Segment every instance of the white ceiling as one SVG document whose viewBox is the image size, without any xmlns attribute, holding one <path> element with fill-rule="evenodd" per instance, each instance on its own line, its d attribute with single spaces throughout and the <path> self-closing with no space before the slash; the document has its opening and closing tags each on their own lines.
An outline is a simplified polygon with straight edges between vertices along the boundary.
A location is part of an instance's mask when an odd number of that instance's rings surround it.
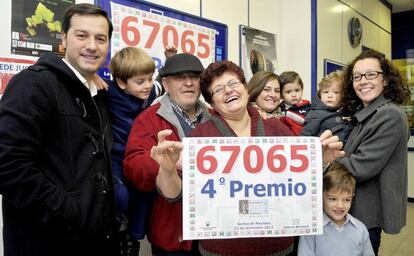
<svg viewBox="0 0 414 256">
<path fill-rule="evenodd" d="M 387 0 L 392 6 L 392 12 L 394 13 L 407 11 L 414 10 L 414 0 Z"/>
</svg>

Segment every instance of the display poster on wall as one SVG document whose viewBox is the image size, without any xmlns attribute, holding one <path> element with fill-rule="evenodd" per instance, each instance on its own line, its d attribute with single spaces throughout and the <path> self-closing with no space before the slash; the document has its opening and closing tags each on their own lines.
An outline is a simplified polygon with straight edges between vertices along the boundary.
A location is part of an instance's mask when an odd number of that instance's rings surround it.
<svg viewBox="0 0 414 256">
<path fill-rule="evenodd" d="M 184 147 L 183 152 L 183 238 L 187 240 L 236 238 L 247 237 L 274 237 L 323 234 L 322 201 L 322 156 L 320 140 L 316 137 L 224 137 L 202 138 L 183 138 Z"/>
<path fill-rule="evenodd" d="M 324 76 L 325 76 L 332 72 L 339 70 L 342 70 L 347 66 L 341 63 L 337 62 L 327 59 L 325 59 L 324 62 Z"/>
<path fill-rule="evenodd" d="M 407 116 L 407 120 L 409 127 L 411 130 L 411 135 L 414 136 L 414 58 L 409 58 L 405 59 L 396 59 L 392 60 L 393 65 L 398 68 L 399 72 L 406 78 L 409 90 L 410 90 L 410 97 L 403 103 L 401 107 L 405 112 Z M 412 145 L 410 145 L 413 150 L 414 147 L 414 143 L 409 143 Z"/>
<path fill-rule="evenodd" d="M 61 43 L 61 23 L 64 13 L 67 8 L 75 3 L 75 0 L 50 0 L 46 1 L 30 0 L 13 0 L 12 3 L 11 53 L 15 54 L 31 56 L 38 56 L 43 52 L 54 52 L 62 56 L 64 55 L 64 49 Z"/>
<path fill-rule="evenodd" d="M 162 66 L 165 61 L 164 50 L 166 46 L 173 45 L 178 49 L 178 53 L 184 52 L 192 54 L 198 57 L 205 67 L 212 62 L 221 60 L 227 58 L 227 26 L 223 24 L 171 9 L 165 7 L 142 1 L 120 0 L 99 0 L 95 2 L 106 10 L 110 15 L 113 23 L 114 29 L 111 41 L 111 49 L 104 68 L 100 73 L 103 77 L 108 77 L 108 64 L 111 56 L 121 49 L 128 46 L 138 47 L 146 51 L 154 60 L 158 69 Z"/>
<path fill-rule="evenodd" d="M 0 57 L 0 100 L 6 88 L 8 83 L 13 76 L 21 71 L 25 69 L 29 66 L 35 63 L 35 61 L 29 60 L 10 58 L 6 58 Z"/>
<path fill-rule="evenodd" d="M 266 70 L 276 72 L 277 66 L 277 57 L 276 42 L 277 36 L 274 34 L 253 28 L 242 25 L 240 25 L 240 65 L 244 71 L 247 81 L 258 71 Z"/>
</svg>

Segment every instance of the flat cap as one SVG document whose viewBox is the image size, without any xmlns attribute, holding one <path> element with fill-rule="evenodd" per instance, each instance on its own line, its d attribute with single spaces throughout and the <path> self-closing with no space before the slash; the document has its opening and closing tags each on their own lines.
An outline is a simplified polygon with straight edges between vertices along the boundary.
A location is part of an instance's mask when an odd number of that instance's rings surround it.
<svg viewBox="0 0 414 256">
<path fill-rule="evenodd" d="M 182 73 L 190 72 L 201 73 L 204 69 L 202 64 L 200 60 L 195 56 L 187 53 L 181 53 L 170 57 L 165 61 L 165 65 L 164 66 L 160 71 L 160 75 L 162 78 L 168 76 L 177 74 Z"/>
</svg>

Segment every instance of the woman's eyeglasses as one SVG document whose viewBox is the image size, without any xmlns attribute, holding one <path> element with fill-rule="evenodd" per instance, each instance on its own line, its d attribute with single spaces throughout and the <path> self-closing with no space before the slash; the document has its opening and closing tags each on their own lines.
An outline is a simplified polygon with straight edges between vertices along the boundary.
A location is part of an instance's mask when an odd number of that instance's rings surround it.
<svg viewBox="0 0 414 256">
<path fill-rule="evenodd" d="M 227 86 L 232 89 L 233 89 L 240 85 L 241 83 L 240 81 L 236 80 L 230 80 L 227 84 L 223 85 L 218 85 L 213 91 L 211 95 L 212 97 L 215 94 L 219 95 L 224 93 L 225 89 L 225 86 Z"/>
<path fill-rule="evenodd" d="M 380 75 L 378 74 L 383 74 L 383 72 L 377 71 L 370 71 L 363 74 L 358 74 L 360 73 L 353 74 L 350 76 L 350 80 L 353 81 L 359 81 L 364 77 L 368 80 L 372 80 L 378 77 Z"/>
</svg>

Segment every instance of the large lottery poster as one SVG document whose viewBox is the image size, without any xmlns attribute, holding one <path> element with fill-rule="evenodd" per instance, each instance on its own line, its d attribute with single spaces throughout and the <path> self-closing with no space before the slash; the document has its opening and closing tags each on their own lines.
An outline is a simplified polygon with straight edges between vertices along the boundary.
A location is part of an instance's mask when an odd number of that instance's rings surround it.
<svg viewBox="0 0 414 256">
<path fill-rule="evenodd" d="M 12 0 L 12 18 L 11 41 L 11 53 L 16 54 L 32 56 L 38 56 L 43 52 L 54 52 L 60 55 L 64 55 L 64 50 L 61 41 L 61 23 L 63 16 L 65 10 L 76 2 L 73 0 L 50 0 L 46 1 L 32 0 Z"/>
<path fill-rule="evenodd" d="M 183 239 L 217 239 L 247 237 L 273 237 L 322 234 L 323 229 L 322 210 L 322 160 L 320 140 L 316 137 L 253 137 L 249 138 L 235 137 L 220 137 L 216 138 L 184 138 L 183 165 Z"/>
<path fill-rule="evenodd" d="M 185 13 L 143 1 L 119 0 L 99 0 L 95 2 L 104 8 L 110 14 L 114 27 L 114 31 L 111 42 L 110 56 L 108 56 L 105 67 L 101 70 L 101 75 L 108 76 L 108 71 L 107 67 L 111 56 L 121 49 L 127 46 L 138 47 L 145 50 L 154 60 L 159 69 L 165 61 L 164 50 L 165 46 L 173 45 L 177 48 L 179 53 L 182 52 L 193 54 L 199 58 L 205 67 L 213 61 L 227 59 L 227 26 L 223 24 Z"/>
</svg>

